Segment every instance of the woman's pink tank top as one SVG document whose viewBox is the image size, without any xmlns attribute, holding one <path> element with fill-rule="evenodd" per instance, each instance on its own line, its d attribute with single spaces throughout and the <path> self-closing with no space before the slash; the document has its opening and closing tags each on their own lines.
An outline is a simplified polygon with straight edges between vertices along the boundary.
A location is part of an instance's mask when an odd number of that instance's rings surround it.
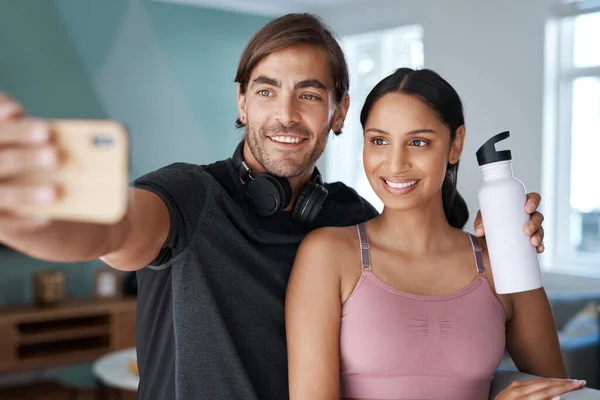
<svg viewBox="0 0 600 400">
<path fill-rule="evenodd" d="M 343 306 L 340 332 L 341 388 L 342 397 L 372 399 L 482 400 L 488 399 L 491 381 L 505 351 L 505 327 L 506 317 L 502 306 L 488 282 L 484 271 L 481 245 L 477 237 L 470 235 L 477 268 L 477 278 L 467 287 L 455 293 L 442 296 L 426 296 L 410 294 L 395 289 L 382 282 L 372 271 L 370 263 L 369 244 L 364 223 L 358 226 L 361 249 L 362 272 L 355 289 Z"/>
</svg>

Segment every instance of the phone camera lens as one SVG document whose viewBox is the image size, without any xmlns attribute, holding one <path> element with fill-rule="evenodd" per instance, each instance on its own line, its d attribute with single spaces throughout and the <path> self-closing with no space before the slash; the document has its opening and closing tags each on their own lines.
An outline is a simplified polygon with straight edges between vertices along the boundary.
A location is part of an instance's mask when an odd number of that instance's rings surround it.
<svg viewBox="0 0 600 400">
<path fill-rule="evenodd" d="M 113 138 L 107 135 L 103 135 L 101 134 L 99 135 L 95 135 L 93 138 L 93 143 L 95 147 L 105 148 L 113 146 L 114 142 Z"/>
</svg>

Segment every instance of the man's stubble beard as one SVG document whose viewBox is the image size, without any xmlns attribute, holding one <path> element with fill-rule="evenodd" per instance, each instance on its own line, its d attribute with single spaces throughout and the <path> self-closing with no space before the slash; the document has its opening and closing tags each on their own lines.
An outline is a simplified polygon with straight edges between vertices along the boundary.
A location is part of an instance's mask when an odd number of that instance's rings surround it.
<svg viewBox="0 0 600 400">
<path fill-rule="evenodd" d="M 257 132 L 249 124 L 246 128 L 245 137 L 251 151 L 258 163 L 268 172 L 274 175 L 287 178 L 296 177 L 301 175 L 314 166 L 324 151 L 328 139 L 330 128 L 325 128 L 317 137 L 317 141 L 312 149 L 306 153 L 300 163 L 287 161 L 279 159 L 275 159 L 264 149 L 263 140 L 270 140 L 261 131 Z M 315 135 L 311 134 L 306 140 L 310 140 Z M 285 154 L 287 151 L 282 151 L 278 154 Z M 289 153 L 294 152 L 291 149 Z"/>
</svg>

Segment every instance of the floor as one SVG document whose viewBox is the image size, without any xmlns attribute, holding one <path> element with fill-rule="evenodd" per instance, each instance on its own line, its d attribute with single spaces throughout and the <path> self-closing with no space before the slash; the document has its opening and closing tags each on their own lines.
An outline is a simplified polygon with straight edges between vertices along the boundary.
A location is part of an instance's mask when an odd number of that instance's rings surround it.
<svg viewBox="0 0 600 400">
<path fill-rule="evenodd" d="M 57 384 L 51 383 L 43 383 L 25 387 L 0 390 L 0 400 L 44 399 L 45 400 L 71 400 L 68 390 Z M 92 392 L 79 392 L 75 400 L 95 400 Z"/>
<path fill-rule="evenodd" d="M 76 393 L 74 397 L 70 397 L 70 393 L 69 390 L 56 383 L 43 383 L 30 386 L 17 388 L 5 389 L 0 390 L 0 400 L 84 400 L 96 400 L 95 394 L 91 391 L 80 391 Z M 125 393 L 119 398 L 122 400 L 133 400 L 136 398 L 135 393 Z"/>
</svg>

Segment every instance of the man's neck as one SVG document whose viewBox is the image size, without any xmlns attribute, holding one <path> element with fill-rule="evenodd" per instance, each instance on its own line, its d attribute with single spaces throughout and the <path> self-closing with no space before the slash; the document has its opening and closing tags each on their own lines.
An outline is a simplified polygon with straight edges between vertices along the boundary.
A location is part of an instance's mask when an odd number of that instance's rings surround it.
<svg viewBox="0 0 600 400">
<path fill-rule="evenodd" d="M 292 210 L 296 200 L 299 194 L 309 181 L 311 177 L 314 170 L 314 166 L 310 168 L 301 175 L 296 177 L 288 178 L 288 182 L 289 181 L 292 188 L 292 198 L 288 207 L 286 211 Z"/>
</svg>

